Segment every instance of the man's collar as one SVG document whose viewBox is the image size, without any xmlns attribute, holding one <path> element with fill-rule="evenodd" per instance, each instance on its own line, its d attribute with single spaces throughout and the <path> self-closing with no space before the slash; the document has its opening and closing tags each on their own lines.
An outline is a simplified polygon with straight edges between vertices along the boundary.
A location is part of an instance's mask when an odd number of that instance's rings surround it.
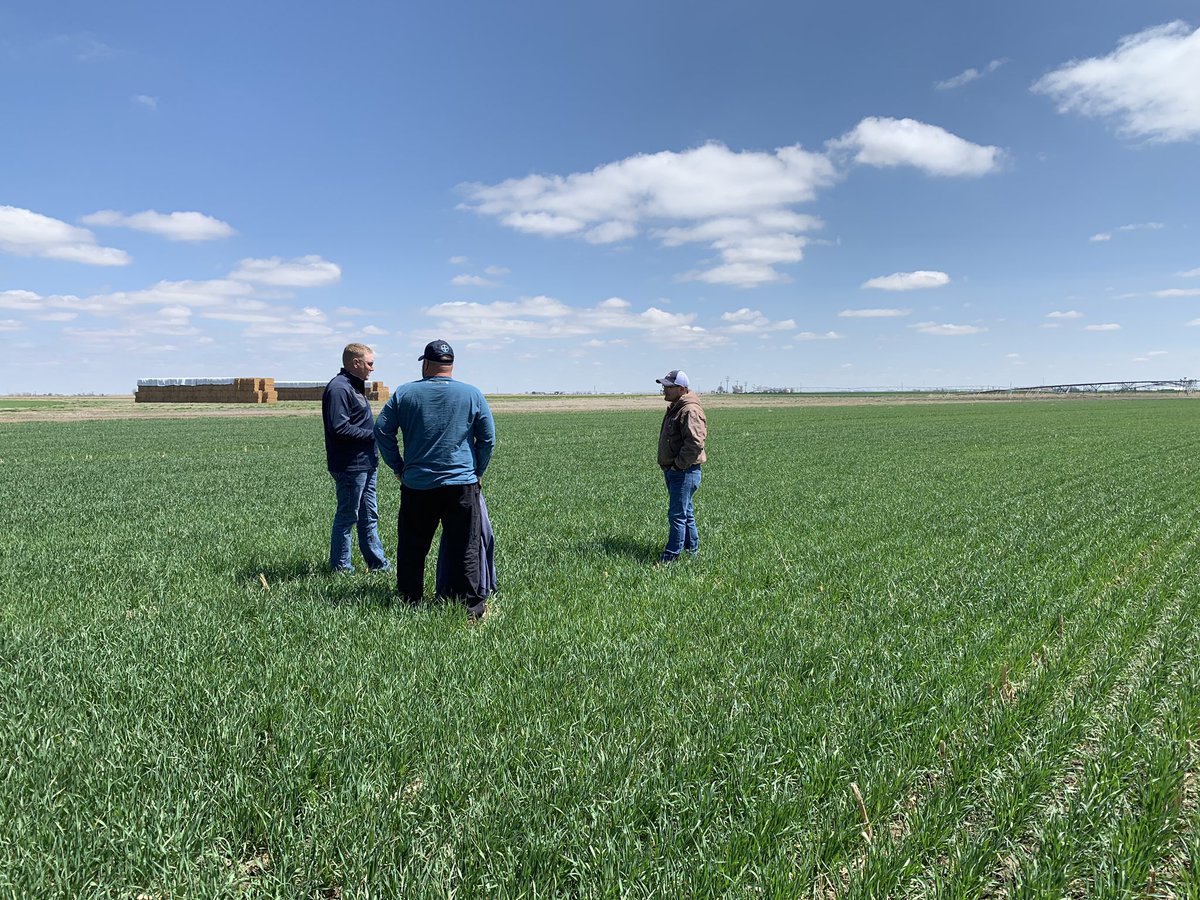
<svg viewBox="0 0 1200 900">
<path fill-rule="evenodd" d="M 361 392 L 365 390 L 365 380 L 353 374 L 343 367 L 341 370 L 341 374 L 345 375 L 352 385 Z"/>
</svg>

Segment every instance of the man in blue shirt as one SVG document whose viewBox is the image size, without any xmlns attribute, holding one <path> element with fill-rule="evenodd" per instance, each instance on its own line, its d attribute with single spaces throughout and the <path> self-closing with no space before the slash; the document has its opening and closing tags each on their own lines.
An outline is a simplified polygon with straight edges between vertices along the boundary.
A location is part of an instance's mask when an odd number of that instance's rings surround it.
<svg viewBox="0 0 1200 900">
<path fill-rule="evenodd" d="M 390 566 L 379 539 L 376 492 L 377 463 L 371 407 L 366 395 L 366 379 L 374 369 L 374 351 L 364 344 L 350 343 L 343 351 L 343 367 L 324 389 L 322 405 L 327 466 L 335 484 L 337 508 L 333 522 L 330 545 L 330 567 L 335 572 L 351 572 L 351 530 L 357 524 L 359 546 L 368 570 L 390 570 Z"/>
<path fill-rule="evenodd" d="M 495 430 L 489 407 L 480 389 L 452 379 L 454 351 L 444 340 L 430 341 L 417 361 L 422 361 L 422 379 L 399 387 L 382 409 L 375 426 L 375 440 L 383 460 L 402 482 L 398 520 L 397 587 L 402 598 L 414 605 L 422 598 L 426 557 L 439 521 L 446 555 L 448 594 L 463 601 L 473 621 L 486 613 L 486 599 L 482 586 L 480 482 L 494 450 Z M 401 432 L 404 452 L 401 456 L 396 433 Z"/>
</svg>

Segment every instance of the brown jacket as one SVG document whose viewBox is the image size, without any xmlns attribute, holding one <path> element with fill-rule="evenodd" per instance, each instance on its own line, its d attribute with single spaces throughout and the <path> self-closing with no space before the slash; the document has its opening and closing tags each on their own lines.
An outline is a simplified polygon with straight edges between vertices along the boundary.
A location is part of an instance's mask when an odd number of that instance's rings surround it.
<svg viewBox="0 0 1200 900">
<path fill-rule="evenodd" d="M 661 426 L 658 449 L 658 463 L 664 470 L 673 467 L 681 472 L 693 465 L 702 464 L 706 461 L 705 446 L 707 431 L 706 417 L 697 396 L 689 392 L 684 394 L 668 407 Z"/>
</svg>

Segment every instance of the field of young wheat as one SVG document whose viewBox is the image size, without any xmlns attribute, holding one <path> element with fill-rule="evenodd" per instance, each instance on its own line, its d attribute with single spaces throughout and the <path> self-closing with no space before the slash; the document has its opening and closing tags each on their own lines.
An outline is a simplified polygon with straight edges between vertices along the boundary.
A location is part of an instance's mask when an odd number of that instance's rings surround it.
<svg viewBox="0 0 1200 900">
<path fill-rule="evenodd" d="M 709 456 L 697 502 L 701 558 L 655 568 L 665 531 L 666 494 L 654 457 L 659 415 L 652 411 L 498 414 L 499 445 L 484 485 L 495 529 L 501 589 L 490 617 L 472 628 L 458 607 L 388 605 L 395 584 L 384 575 L 329 576 L 325 567 L 334 490 L 324 467 L 319 417 L 0 424 L 0 897 L 898 897 L 1195 896 L 1200 890 L 1200 809 L 1195 778 L 1200 719 L 1200 485 L 1195 466 L 1200 405 L 1186 401 L 1112 400 L 1032 403 L 711 410 Z M 394 553 L 398 484 L 380 477 L 384 545 Z"/>
</svg>

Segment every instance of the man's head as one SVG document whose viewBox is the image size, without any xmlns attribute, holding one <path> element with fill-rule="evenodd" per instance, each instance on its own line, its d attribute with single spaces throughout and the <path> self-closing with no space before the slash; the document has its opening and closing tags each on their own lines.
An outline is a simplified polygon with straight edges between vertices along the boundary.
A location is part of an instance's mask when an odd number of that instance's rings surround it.
<svg viewBox="0 0 1200 900">
<path fill-rule="evenodd" d="M 429 377 L 433 375 L 446 375 L 452 372 L 455 355 L 452 347 L 445 341 L 440 339 L 429 342 L 426 346 L 424 352 L 417 360 L 423 362 L 422 372 L 424 377 Z"/>
<path fill-rule="evenodd" d="M 374 362 L 375 356 L 374 352 L 369 346 L 359 343 L 351 343 L 344 348 L 342 356 L 343 368 L 351 374 L 365 381 L 374 369 Z"/>
<path fill-rule="evenodd" d="M 686 373 L 681 370 L 672 370 L 664 376 L 655 381 L 663 386 L 663 397 L 668 402 L 674 402 L 689 391 L 690 382 Z"/>
</svg>

